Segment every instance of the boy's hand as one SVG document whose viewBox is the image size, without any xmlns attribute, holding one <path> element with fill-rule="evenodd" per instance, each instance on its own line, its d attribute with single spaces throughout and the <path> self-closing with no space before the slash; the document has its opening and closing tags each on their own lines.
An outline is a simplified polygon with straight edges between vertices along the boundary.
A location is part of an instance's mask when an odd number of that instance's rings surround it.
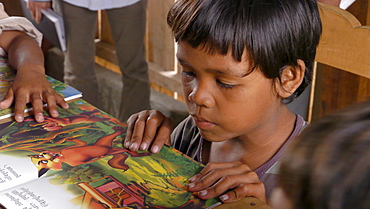
<svg viewBox="0 0 370 209">
<path fill-rule="evenodd" d="M 158 153 L 164 144 L 170 145 L 170 136 L 172 129 L 172 120 L 164 115 L 160 111 L 154 110 L 145 110 L 130 116 L 127 122 L 128 125 L 126 137 L 124 142 L 124 146 L 132 151 L 143 150 L 149 149 L 153 153 Z"/>
<path fill-rule="evenodd" d="M 226 163 L 208 163 L 204 169 L 198 174 L 189 179 L 188 190 L 192 192 L 198 192 L 198 196 L 202 199 L 208 199 L 213 198 L 219 196 L 220 200 L 225 203 L 235 202 L 247 196 L 252 196 L 256 198 L 265 203 L 266 203 L 265 190 L 263 183 L 259 179 L 256 173 L 250 169 L 247 165 L 239 162 L 230 162 Z"/>
<path fill-rule="evenodd" d="M 18 122 L 22 122 L 24 118 L 24 110 L 27 103 L 32 103 L 34 115 L 37 122 L 44 122 L 43 109 L 43 103 L 45 102 L 48 106 L 49 113 L 53 117 L 58 117 L 57 104 L 59 104 L 62 108 L 67 109 L 68 105 L 64 100 L 62 96 L 55 92 L 46 78 L 44 74 L 35 72 L 23 76 L 20 72 L 16 77 L 13 83 L 3 101 L 0 102 L 0 108 L 3 109 L 10 107 L 15 102 L 14 110 L 15 120 Z"/>
</svg>

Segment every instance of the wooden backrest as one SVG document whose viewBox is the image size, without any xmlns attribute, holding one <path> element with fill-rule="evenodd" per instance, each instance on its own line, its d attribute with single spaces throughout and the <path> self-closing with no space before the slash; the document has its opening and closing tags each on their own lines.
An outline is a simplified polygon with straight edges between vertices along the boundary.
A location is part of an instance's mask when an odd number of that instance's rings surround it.
<svg viewBox="0 0 370 209">
<path fill-rule="evenodd" d="M 370 26 L 362 26 L 360 22 L 350 13 L 337 7 L 324 4 L 319 4 L 321 17 L 323 26 L 323 33 L 317 51 L 316 60 L 318 65 L 311 91 L 310 103 L 308 116 L 308 120 L 318 118 L 335 110 L 343 108 L 356 102 L 370 98 Z"/>
<path fill-rule="evenodd" d="M 362 26 L 360 22 L 350 13 L 337 7 L 324 4 L 320 4 L 320 11 L 323 27 L 323 33 L 317 51 L 316 61 L 321 63 L 365 77 L 370 79 L 370 26 Z"/>
</svg>

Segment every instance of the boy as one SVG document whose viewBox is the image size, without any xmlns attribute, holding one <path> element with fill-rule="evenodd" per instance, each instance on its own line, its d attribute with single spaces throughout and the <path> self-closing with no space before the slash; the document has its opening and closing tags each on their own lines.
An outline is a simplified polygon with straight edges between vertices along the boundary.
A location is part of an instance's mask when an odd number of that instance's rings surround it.
<svg viewBox="0 0 370 209">
<path fill-rule="evenodd" d="M 5 109 L 11 106 L 15 101 L 15 109 L 14 107 L 15 119 L 18 122 L 22 122 L 24 117 L 24 110 L 26 103 L 32 102 L 36 121 L 41 122 L 44 120 L 43 113 L 43 101 L 48 104 L 49 111 L 52 117 L 57 117 L 58 113 L 56 105 L 57 104 L 64 108 L 68 108 L 68 104 L 64 101 L 63 97 L 56 93 L 52 88 L 45 76 L 44 59 L 41 49 L 38 44 L 41 44 L 42 35 L 29 21 L 22 17 L 9 17 L 5 11 L 2 4 L 0 2 L 0 56 L 7 56 L 10 64 L 13 68 L 17 70 L 17 74 L 14 82 L 8 92 L 3 101 L 0 101 L 0 109 Z"/>
<path fill-rule="evenodd" d="M 285 147 L 303 128 L 306 123 L 301 117 L 292 113 L 285 105 L 301 94 L 311 80 L 313 64 L 317 45 L 321 34 L 321 24 L 316 0 L 177 0 L 169 12 L 167 20 L 178 45 L 177 58 L 182 68 L 182 84 L 188 110 L 190 116 L 177 126 L 171 135 L 171 144 L 169 140 L 171 125 L 170 119 L 157 111 L 144 111 L 134 115 L 128 121 L 128 132 L 124 145 L 132 150 L 151 148 L 152 153 L 158 152 L 164 143 L 169 144 L 198 161 L 207 165 L 199 174 L 191 178 L 188 187 L 189 191 L 197 192 L 200 198 L 206 199 L 218 196 L 224 203 L 236 201 L 246 196 L 253 196 L 265 202 L 275 184 L 277 173 L 277 163 Z"/>
<path fill-rule="evenodd" d="M 281 160 L 281 166 L 279 178 L 279 184 L 280 188 L 274 191 L 272 201 L 275 209 L 289 209 L 298 208 L 315 209 L 319 208 L 323 209 L 327 208 L 344 209 L 352 208 L 361 209 L 368 209 L 370 205 L 370 128 L 370 101 L 366 101 L 336 112 L 325 117 L 315 122 L 302 132 L 302 134 L 289 146 Z"/>
</svg>

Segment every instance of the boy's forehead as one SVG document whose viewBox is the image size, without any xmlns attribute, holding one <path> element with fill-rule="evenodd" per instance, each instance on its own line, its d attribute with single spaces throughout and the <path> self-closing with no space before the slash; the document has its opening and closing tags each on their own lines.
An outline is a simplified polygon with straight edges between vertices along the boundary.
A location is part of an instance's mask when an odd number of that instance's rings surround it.
<svg viewBox="0 0 370 209">
<path fill-rule="evenodd" d="M 219 74 L 232 75 L 238 77 L 243 77 L 249 74 L 252 70 L 252 62 L 248 58 L 247 53 L 243 53 L 242 61 L 235 60 L 230 51 L 225 55 L 223 55 L 217 52 L 211 52 L 205 47 L 200 47 L 196 48 L 192 47 L 188 44 L 182 44 L 178 43 L 178 49 L 176 55 L 177 59 L 182 66 L 190 68 L 197 68 L 199 71 L 198 65 L 202 65 L 201 69 L 211 73 Z"/>
</svg>

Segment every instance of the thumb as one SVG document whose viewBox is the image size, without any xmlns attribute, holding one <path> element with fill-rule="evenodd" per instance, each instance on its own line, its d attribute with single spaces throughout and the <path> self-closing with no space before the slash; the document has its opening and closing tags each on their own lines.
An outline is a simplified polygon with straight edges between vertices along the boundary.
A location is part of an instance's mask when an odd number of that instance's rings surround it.
<svg viewBox="0 0 370 209">
<path fill-rule="evenodd" d="M 2 101 L 0 103 L 0 109 L 4 109 L 8 108 L 13 104 L 14 98 L 14 94 L 12 88 L 9 88 L 9 89 L 6 95 Z"/>
</svg>

